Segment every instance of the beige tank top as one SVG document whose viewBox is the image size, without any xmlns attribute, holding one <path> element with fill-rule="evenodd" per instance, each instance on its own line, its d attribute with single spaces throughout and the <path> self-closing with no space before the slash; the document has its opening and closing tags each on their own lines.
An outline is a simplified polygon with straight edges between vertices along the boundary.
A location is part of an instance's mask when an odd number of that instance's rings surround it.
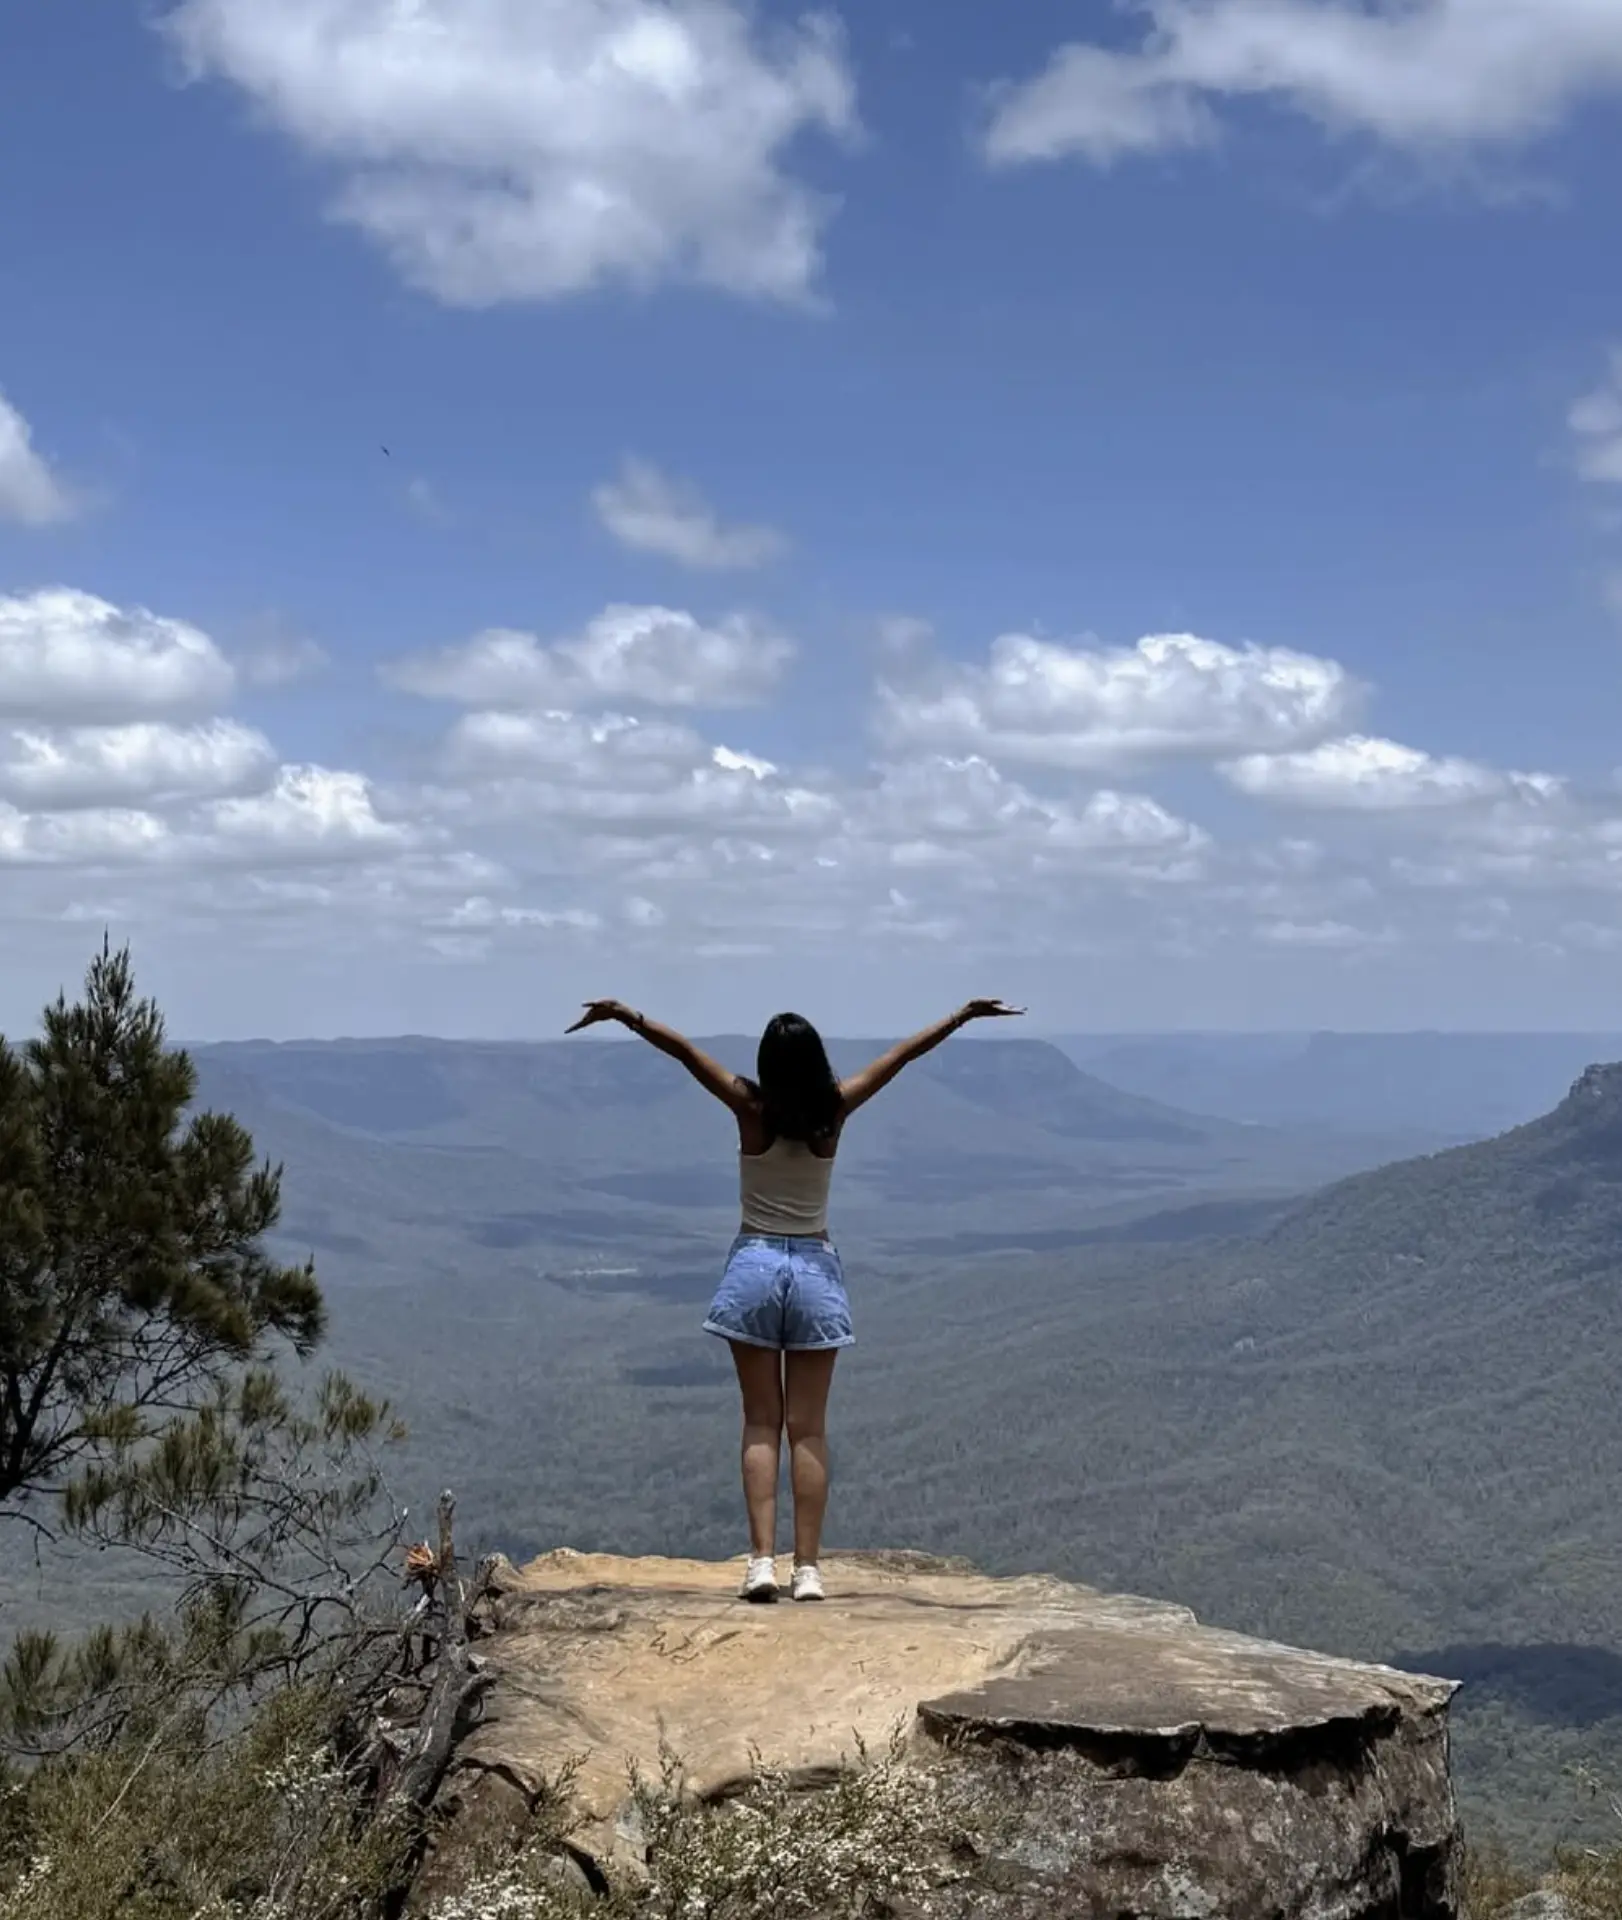
<svg viewBox="0 0 1622 1920">
<path fill-rule="evenodd" d="M 808 1236 L 826 1233 L 833 1156 L 821 1157 L 803 1143 L 779 1138 L 763 1154 L 740 1154 L 741 1221 L 745 1231 L 780 1236 Z"/>
</svg>

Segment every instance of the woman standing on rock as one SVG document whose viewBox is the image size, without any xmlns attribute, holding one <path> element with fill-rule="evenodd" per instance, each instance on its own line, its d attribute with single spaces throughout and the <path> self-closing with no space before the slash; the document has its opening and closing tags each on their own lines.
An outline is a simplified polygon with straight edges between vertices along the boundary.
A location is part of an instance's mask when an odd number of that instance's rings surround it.
<svg viewBox="0 0 1622 1920">
<path fill-rule="evenodd" d="M 836 1078 L 817 1030 L 797 1014 L 780 1014 L 767 1025 L 759 1044 L 755 1080 L 732 1074 L 678 1033 L 613 1000 L 591 1001 L 569 1031 L 617 1021 L 678 1062 L 737 1118 L 742 1222 L 703 1328 L 730 1343 L 743 1400 L 742 1474 L 752 1545 L 741 1596 L 755 1602 L 776 1601 L 775 1540 L 781 1436 L 787 1427 L 794 1506 L 793 1600 L 810 1602 L 824 1597 L 817 1564 L 828 1491 L 826 1408 L 837 1352 L 855 1341 L 841 1263 L 826 1226 L 831 1174 L 844 1122 L 906 1067 L 973 1020 L 1020 1014 L 996 999 L 979 999 L 899 1044 L 846 1081 Z"/>
</svg>

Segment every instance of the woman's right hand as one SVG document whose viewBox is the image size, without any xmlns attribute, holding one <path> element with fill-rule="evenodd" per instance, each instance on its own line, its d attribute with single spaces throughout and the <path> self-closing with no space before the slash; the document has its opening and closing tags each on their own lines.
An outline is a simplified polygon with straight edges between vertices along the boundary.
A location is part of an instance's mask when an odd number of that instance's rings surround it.
<svg viewBox="0 0 1622 1920">
<path fill-rule="evenodd" d="M 959 1011 L 958 1020 L 964 1024 L 982 1018 L 1022 1017 L 1026 1009 L 1008 1006 L 999 999 L 982 998 L 968 1001 Z"/>
<path fill-rule="evenodd" d="M 586 1002 L 583 1016 L 566 1029 L 566 1033 L 573 1033 L 591 1025 L 614 1021 L 629 1022 L 632 1017 L 630 1010 L 617 1000 L 606 999 Z"/>
</svg>

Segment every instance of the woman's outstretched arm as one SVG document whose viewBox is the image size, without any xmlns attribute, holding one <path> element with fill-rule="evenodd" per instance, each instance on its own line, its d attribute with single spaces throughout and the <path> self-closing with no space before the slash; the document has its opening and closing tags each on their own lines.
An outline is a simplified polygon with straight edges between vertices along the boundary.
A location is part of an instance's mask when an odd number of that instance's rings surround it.
<svg viewBox="0 0 1622 1920">
<path fill-rule="evenodd" d="M 847 1115 L 863 1105 L 893 1080 L 905 1066 L 932 1050 L 957 1030 L 978 1018 L 1018 1017 L 1025 1009 L 1010 1007 L 995 999 L 976 999 L 967 1003 L 955 1013 L 901 1042 L 841 1084 L 842 1106 Z"/>
<path fill-rule="evenodd" d="M 680 1063 L 711 1094 L 737 1113 L 750 1103 L 751 1095 L 742 1080 L 694 1045 L 686 1037 L 613 999 L 586 1002 L 584 1015 L 567 1029 L 570 1034 L 591 1025 L 617 1021 L 649 1042 L 655 1048 Z"/>
</svg>

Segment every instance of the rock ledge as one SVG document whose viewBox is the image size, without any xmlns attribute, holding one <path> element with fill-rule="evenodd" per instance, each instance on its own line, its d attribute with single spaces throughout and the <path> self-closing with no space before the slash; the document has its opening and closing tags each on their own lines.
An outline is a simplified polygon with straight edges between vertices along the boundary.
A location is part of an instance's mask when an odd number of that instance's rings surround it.
<svg viewBox="0 0 1622 1920">
<path fill-rule="evenodd" d="M 497 1678 L 484 1719 L 463 1743 L 441 1799 L 456 1829 L 518 1820 L 543 1780 L 570 1756 L 580 1759 L 581 1868 L 592 1879 L 626 1855 L 627 1762 L 656 1775 L 662 1741 L 681 1756 L 692 1793 L 719 1798 L 749 1779 L 755 1754 L 811 1787 L 831 1777 L 861 1741 L 878 1748 L 904 1726 L 919 1756 L 987 1776 L 1017 1755 L 1022 1772 L 1017 1829 L 975 1893 L 950 1911 L 1008 1920 L 1108 1915 L 1110 1920 L 1452 1920 L 1457 1911 L 1457 1826 L 1448 1768 L 1447 1715 L 1453 1684 L 1317 1655 L 1204 1627 L 1185 1609 L 1037 1577 L 993 1579 L 963 1564 L 909 1554 L 840 1555 L 823 1563 L 830 1597 L 821 1606 L 747 1606 L 734 1598 L 742 1564 L 586 1555 L 560 1549 L 519 1570 L 498 1562 L 490 1579 L 484 1652 Z"/>
</svg>

